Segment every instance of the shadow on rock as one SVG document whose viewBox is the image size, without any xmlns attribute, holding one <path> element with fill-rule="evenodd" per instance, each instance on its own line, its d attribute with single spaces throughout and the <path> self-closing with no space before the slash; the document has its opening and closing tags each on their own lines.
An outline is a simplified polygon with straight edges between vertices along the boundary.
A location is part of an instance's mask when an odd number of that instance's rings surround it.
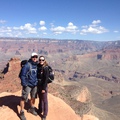
<svg viewBox="0 0 120 120">
<path fill-rule="evenodd" d="M 13 95 L 9 95 L 9 96 L 0 97 L 0 107 L 5 106 L 6 106 L 13 110 L 17 115 L 19 118 L 19 112 L 17 106 L 21 104 L 20 103 L 21 97 Z M 25 105 L 25 109 L 28 109 L 29 108 L 29 104 L 27 102 Z"/>
</svg>

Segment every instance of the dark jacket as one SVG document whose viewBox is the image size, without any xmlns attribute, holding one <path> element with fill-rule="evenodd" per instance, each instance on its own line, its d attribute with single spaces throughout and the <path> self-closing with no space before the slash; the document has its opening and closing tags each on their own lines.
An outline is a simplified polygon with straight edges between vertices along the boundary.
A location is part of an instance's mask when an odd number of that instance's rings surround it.
<svg viewBox="0 0 120 120">
<path fill-rule="evenodd" d="M 47 85 L 48 81 L 49 73 L 48 66 L 44 66 L 44 68 L 42 65 L 38 64 L 38 75 L 37 73 L 38 81 L 38 90 L 40 86 L 41 89 L 42 87 L 42 90 L 46 90 Z"/>
<path fill-rule="evenodd" d="M 37 62 L 34 62 L 30 59 L 24 66 L 21 71 L 21 78 L 20 76 L 21 80 L 21 85 L 24 86 L 28 86 L 32 87 L 37 86 L 38 81 L 37 78 Z"/>
</svg>

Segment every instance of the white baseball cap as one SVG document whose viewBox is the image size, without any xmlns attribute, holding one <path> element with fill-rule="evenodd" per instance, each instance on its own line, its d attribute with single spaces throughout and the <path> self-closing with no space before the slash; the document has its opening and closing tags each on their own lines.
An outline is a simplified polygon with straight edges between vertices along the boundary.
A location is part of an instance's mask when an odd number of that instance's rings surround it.
<svg viewBox="0 0 120 120">
<path fill-rule="evenodd" d="M 38 54 L 34 52 L 31 54 L 31 57 L 36 56 L 38 56 Z"/>
</svg>

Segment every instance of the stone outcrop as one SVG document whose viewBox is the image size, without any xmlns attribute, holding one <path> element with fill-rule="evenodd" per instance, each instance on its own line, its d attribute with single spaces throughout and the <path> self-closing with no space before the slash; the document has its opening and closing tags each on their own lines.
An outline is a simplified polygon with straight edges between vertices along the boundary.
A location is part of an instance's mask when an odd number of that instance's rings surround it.
<svg viewBox="0 0 120 120">
<path fill-rule="evenodd" d="M 20 68 L 20 62 L 21 62 L 19 58 L 11 58 L 7 64 L 5 69 L 3 71 L 4 74 L 3 79 L 0 79 L 0 92 L 6 92 L 4 91 L 9 92 L 15 92 L 21 89 L 20 80 L 18 76 L 20 71 L 21 66 Z"/>
<path fill-rule="evenodd" d="M 48 94 L 49 108 L 49 110 L 47 118 L 49 120 L 99 120 L 98 118 L 92 115 L 85 115 L 81 118 L 80 116 L 76 115 L 74 111 L 72 110 L 70 106 L 69 106 L 61 99 L 54 96 L 50 94 Z M 19 103 L 20 99 L 21 91 L 17 91 L 19 92 L 12 93 L 8 93 L 4 92 L 0 94 L 0 118 L 3 120 L 17 120 L 21 119 L 19 117 L 20 108 Z M 27 119 L 32 120 L 40 120 L 40 116 L 35 116 L 27 112 L 27 110 L 25 107 L 25 115 Z M 36 99 L 35 106 L 37 109 L 38 105 L 38 99 Z"/>
<path fill-rule="evenodd" d="M 18 58 L 11 58 L 3 72 L 4 72 L 5 75 L 3 76 L 6 77 L 16 75 L 17 77 L 20 71 L 20 64 L 21 60 Z"/>
<path fill-rule="evenodd" d="M 18 120 L 20 119 L 18 115 L 19 115 L 20 110 L 19 103 L 20 99 L 21 91 L 14 93 L 4 93 L 0 94 L 0 117 L 1 115 L 0 119 L 7 120 Z M 71 108 L 71 107 L 67 105 L 64 101 L 59 98 L 57 98 L 50 94 L 48 94 L 49 108 L 49 110 L 47 118 L 49 120 L 71 120 L 69 119 L 76 120 L 81 120 L 81 118 L 77 115 L 75 113 Z M 27 119 L 30 120 L 39 120 L 41 119 L 39 115 L 37 116 L 35 116 L 27 112 L 27 109 L 25 109 L 25 114 Z M 38 100 L 37 98 L 35 105 L 36 109 L 38 106 Z"/>
<path fill-rule="evenodd" d="M 77 100 L 84 103 L 89 102 L 91 102 L 91 94 L 88 89 L 87 87 L 83 87 L 81 90 L 80 94 L 77 96 Z"/>
</svg>

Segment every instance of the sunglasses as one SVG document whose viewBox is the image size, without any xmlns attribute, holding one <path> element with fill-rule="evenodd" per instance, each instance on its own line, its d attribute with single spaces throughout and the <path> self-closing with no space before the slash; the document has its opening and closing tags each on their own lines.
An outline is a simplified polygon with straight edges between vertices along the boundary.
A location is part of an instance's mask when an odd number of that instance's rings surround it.
<svg viewBox="0 0 120 120">
<path fill-rule="evenodd" d="M 43 59 L 39 59 L 39 61 L 46 61 Z"/>
<path fill-rule="evenodd" d="M 32 58 L 38 58 L 38 56 L 32 56 Z"/>
</svg>

